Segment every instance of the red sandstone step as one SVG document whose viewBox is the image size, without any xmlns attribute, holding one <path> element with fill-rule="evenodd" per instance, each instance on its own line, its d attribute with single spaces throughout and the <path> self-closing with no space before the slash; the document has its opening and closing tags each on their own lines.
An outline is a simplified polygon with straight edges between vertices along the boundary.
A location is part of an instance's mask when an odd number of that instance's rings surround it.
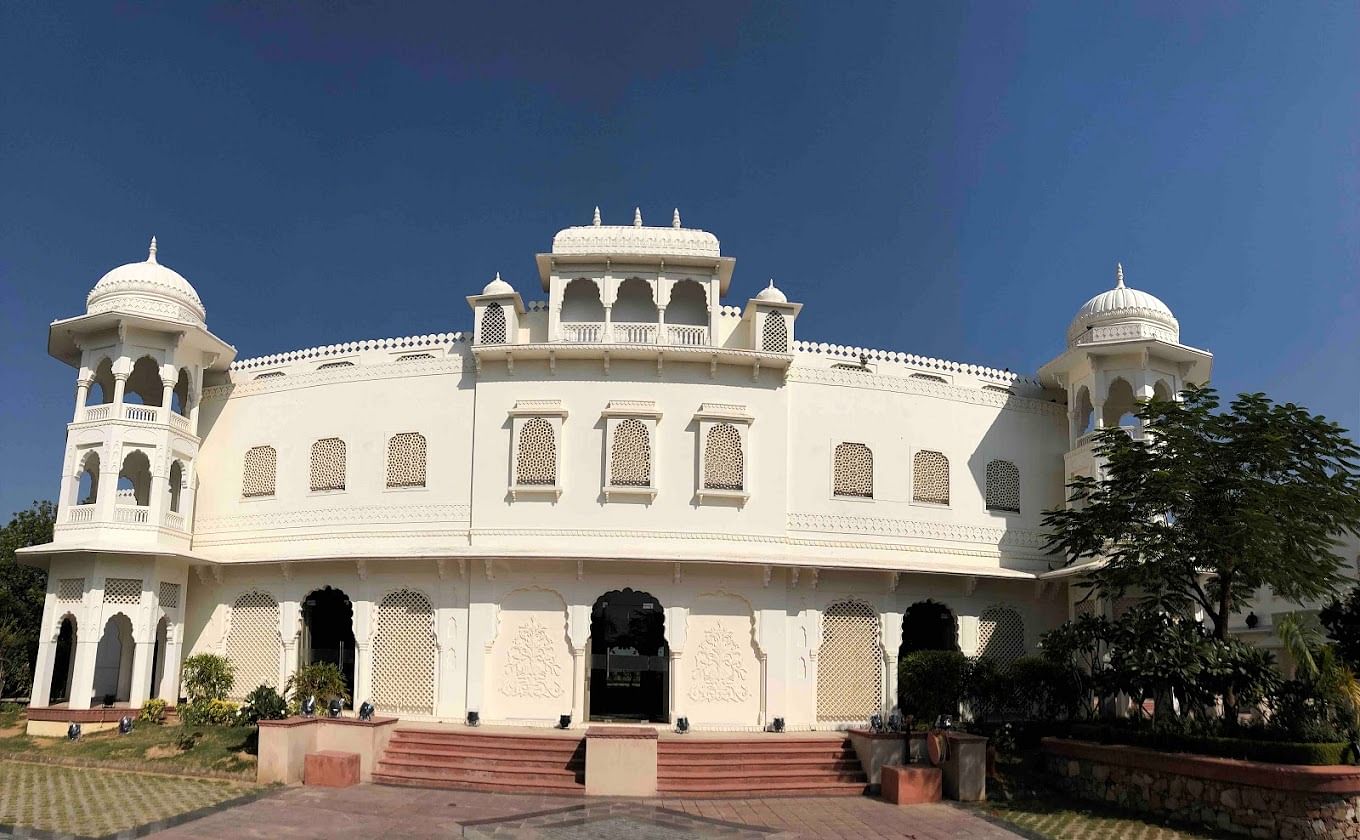
<svg viewBox="0 0 1360 840">
<path fill-rule="evenodd" d="M 517 768 L 511 769 L 491 767 L 474 763 L 435 766 L 413 762 L 392 761 L 385 758 L 378 763 L 377 769 L 381 772 L 396 775 L 455 780 L 462 779 L 493 783 L 550 786 L 558 784 L 571 785 L 577 784 L 582 775 L 582 771 L 553 768 Z"/>
<path fill-rule="evenodd" d="M 659 785 L 659 795 L 670 797 L 713 798 L 754 798 L 824 796 L 860 796 L 865 794 L 868 786 L 864 783 L 829 784 L 824 782 L 812 782 L 808 783 L 790 782 L 777 787 L 766 788 L 757 785 L 731 786 L 720 786 L 696 784 L 676 785 Z"/>
<path fill-rule="evenodd" d="M 485 736 L 445 735 L 424 732 L 414 733 L 400 730 L 393 733 L 390 743 L 415 743 L 446 746 L 480 746 L 495 745 L 498 750 L 571 751 L 579 747 L 583 738 L 528 738 L 501 736 Z"/>
<path fill-rule="evenodd" d="M 374 783 L 386 785 L 453 790 L 465 790 L 485 792 L 567 796 L 584 796 L 584 784 L 560 785 L 488 782 L 476 780 L 435 778 L 404 774 L 376 772 L 372 776 Z"/>
<path fill-rule="evenodd" d="M 517 747 L 506 748 L 499 744 L 492 742 L 477 744 L 444 744 L 402 740 L 394 740 L 388 743 L 388 749 L 435 754 L 471 754 L 525 756 L 543 756 L 555 758 L 585 753 L 581 746 L 570 746 L 560 749 L 537 749 Z"/>
<path fill-rule="evenodd" d="M 521 762 L 495 763 L 474 757 L 433 762 L 417 757 L 384 754 L 379 761 L 380 765 L 444 771 L 465 770 L 479 772 L 490 772 L 507 775 L 527 775 L 541 774 L 575 776 L 583 771 L 583 762 L 576 766 L 551 763 L 530 764 Z"/>
<path fill-rule="evenodd" d="M 801 767 L 788 767 L 764 765 L 749 765 L 741 767 L 725 768 L 708 767 L 692 768 L 667 767 L 664 771 L 658 768 L 658 777 L 668 779 L 702 779 L 739 778 L 745 780 L 764 777 L 825 778 L 839 781 L 855 781 L 865 777 L 858 762 L 853 763 L 843 762 L 833 766 Z"/>
<path fill-rule="evenodd" d="M 817 758 L 798 758 L 782 759 L 776 763 L 753 758 L 749 760 L 718 760 L 702 759 L 688 760 L 674 757 L 658 758 L 658 763 L 658 772 L 665 772 L 671 769 L 700 769 L 704 770 L 747 769 L 768 767 L 772 765 L 795 768 L 860 767 L 860 763 L 856 757 L 843 757 L 831 759 Z"/>
<path fill-rule="evenodd" d="M 499 753 L 489 750 L 470 750 L 453 752 L 400 748 L 388 748 L 384 754 L 384 758 L 398 758 L 430 765 L 438 765 L 450 762 L 476 762 L 506 766 L 557 767 L 583 765 L 585 757 L 575 754 L 549 755 L 550 756 L 521 753 Z"/>
</svg>

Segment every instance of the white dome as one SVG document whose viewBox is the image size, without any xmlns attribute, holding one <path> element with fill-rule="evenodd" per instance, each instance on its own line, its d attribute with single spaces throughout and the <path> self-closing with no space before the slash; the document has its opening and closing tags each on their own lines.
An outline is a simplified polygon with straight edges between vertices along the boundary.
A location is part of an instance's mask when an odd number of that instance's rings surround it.
<svg viewBox="0 0 1360 840">
<path fill-rule="evenodd" d="M 763 302 L 768 302 L 787 303 L 787 298 L 785 294 L 774 285 L 774 281 L 771 279 L 768 286 L 756 295 L 755 300 Z"/>
<path fill-rule="evenodd" d="M 92 314 L 114 310 L 124 311 L 201 324 L 205 320 L 206 311 L 196 291 L 183 276 L 171 269 L 158 263 L 156 257 L 157 244 L 153 237 L 147 261 L 122 265 L 106 273 L 93 288 L 87 298 L 87 313 Z"/>
<path fill-rule="evenodd" d="M 1068 345 L 1090 341 L 1148 337 L 1179 342 L 1179 323 L 1168 306 L 1154 295 L 1125 286 L 1122 265 L 1117 268 L 1117 283 L 1115 287 L 1088 300 L 1077 313 L 1068 329 Z M 1115 325 L 1127 325 L 1129 329 L 1110 332 L 1104 336 L 1093 334 L 1094 328 Z"/>
<path fill-rule="evenodd" d="M 513 294 L 514 290 L 512 286 L 503 280 L 498 271 L 495 278 L 484 287 L 482 295 L 492 295 Z"/>
</svg>

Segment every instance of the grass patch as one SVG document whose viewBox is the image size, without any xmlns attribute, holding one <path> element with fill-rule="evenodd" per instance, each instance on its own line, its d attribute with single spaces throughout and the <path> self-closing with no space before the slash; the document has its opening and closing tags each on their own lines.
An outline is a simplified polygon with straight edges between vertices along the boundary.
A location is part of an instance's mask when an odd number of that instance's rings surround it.
<svg viewBox="0 0 1360 840">
<path fill-rule="evenodd" d="M 0 759 L 70 765 L 128 769 L 173 774 L 228 778 L 251 781 L 255 780 L 258 737 L 256 727 L 186 727 L 177 725 L 163 726 L 139 722 L 129 735 L 120 735 L 114 730 L 89 734 L 74 742 L 61 738 L 41 738 L 20 734 L 0 738 Z M 181 734 L 199 733 L 189 749 L 182 749 Z"/>
</svg>

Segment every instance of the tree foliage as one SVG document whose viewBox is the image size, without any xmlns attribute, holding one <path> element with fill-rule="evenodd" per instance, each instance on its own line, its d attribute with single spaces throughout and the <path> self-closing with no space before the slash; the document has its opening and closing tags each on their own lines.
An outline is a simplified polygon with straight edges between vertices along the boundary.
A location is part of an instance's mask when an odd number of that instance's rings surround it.
<svg viewBox="0 0 1360 840">
<path fill-rule="evenodd" d="M 1335 599 L 1320 611 L 1319 618 L 1329 637 L 1334 641 L 1340 658 L 1353 669 L 1360 669 L 1360 586 L 1354 586 L 1342 597 Z"/>
<path fill-rule="evenodd" d="M 51 542 L 56 509 L 50 501 L 35 501 L 29 510 L 17 512 L 6 526 L 0 529 L 0 697 L 25 695 L 31 691 L 33 664 L 36 658 L 48 575 L 42 570 L 18 564 L 15 553 L 17 549 Z"/>
<path fill-rule="evenodd" d="M 1226 639 L 1229 617 L 1263 585 L 1282 598 L 1298 602 L 1329 597 L 1343 582 L 1340 559 L 1333 551 L 1341 534 L 1360 534 L 1360 451 L 1340 426 L 1293 404 L 1277 405 L 1261 394 L 1240 394 L 1224 412 L 1213 389 L 1189 388 L 1179 401 L 1151 401 L 1138 407 L 1144 433 L 1135 437 L 1118 428 L 1098 432 L 1094 452 L 1106 462 L 1101 480 L 1081 476 L 1069 484 L 1073 505 L 1044 514 L 1051 549 L 1069 563 L 1097 559 L 1085 582 L 1110 599 L 1134 592 L 1143 601 L 1184 616 L 1201 607 L 1219 639 Z"/>
<path fill-rule="evenodd" d="M 182 664 L 181 679 L 185 694 L 190 704 L 225 700 L 234 683 L 235 671 L 233 664 L 224 656 L 208 653 L 201 653 L 186 658 Z"/>
</svg>

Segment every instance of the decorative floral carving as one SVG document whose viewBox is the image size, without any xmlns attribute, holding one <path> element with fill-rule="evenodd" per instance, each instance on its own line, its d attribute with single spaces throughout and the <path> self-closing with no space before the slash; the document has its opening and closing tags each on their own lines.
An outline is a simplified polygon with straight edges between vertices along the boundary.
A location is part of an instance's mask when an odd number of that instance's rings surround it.
<svg viewBox="0 0 1360 840">
<path fill-rule="evenodd" d="M 500 684 L 501 694 L 513 697 L 557 698 L 563 694 L 562 670 L 554 655 L 553 641 L 546 627 L 536 617 L 531 617 L 518 628 L 510 642 Z"/>
<path fill-rule="evenodd" d="M 708 628 L 696 651 L 689 693 L 690 700 L 713 702 L 741 702 L 748 698 L 749 692 L 747 681 L 748 674 L 740 647 L 730 631 L 723 625 L 717 624 Z"/>
</svg>

